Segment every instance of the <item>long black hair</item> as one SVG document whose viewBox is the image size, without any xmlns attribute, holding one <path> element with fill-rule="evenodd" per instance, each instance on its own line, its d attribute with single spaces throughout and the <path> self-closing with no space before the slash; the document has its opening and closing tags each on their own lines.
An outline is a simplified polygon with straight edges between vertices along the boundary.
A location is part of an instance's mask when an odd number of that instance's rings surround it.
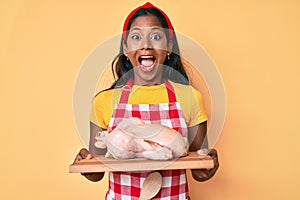
<svg viewBox="0 0 300 200">
<path fill-rule="evenodd" d="M 173 35 L 172 41 L 173 45 L 172 51 L 167 60 L 165 58 L 164 65 L 169 67 L 164 67 L 163 73 L 163 77 L 174 82 L 182 83 L 187 85 L 189 83 L 187 74 L 181 61 L 178 43 L 177 40 L 176 35 L 172 27 Z M 112 85 L 110 89 L 118 87 L 122 87 L 127 81 L 131 77 L 133 76 L 133 67 L 131 63 L 124 54 L 123 47 L 123 40 L 126 44 L 127 41 L 124 38 L 123 33 L 122 35 L 119 53 L 113 61 L 111 66 L 113 75 L 115 79 L 115 81 Z M 128 24 L 126 33 L 127 35 L 132 23 L 137 17 L 150 14 L 156 16 L 158 20 L 164 29 L 167 37 L 167 41 L 169 42 L 170 38 L 168 26 L 167 22 L 163 14 L 158 10 L 154 8 L 141 8 L 132 16 Z"/>
</svg>

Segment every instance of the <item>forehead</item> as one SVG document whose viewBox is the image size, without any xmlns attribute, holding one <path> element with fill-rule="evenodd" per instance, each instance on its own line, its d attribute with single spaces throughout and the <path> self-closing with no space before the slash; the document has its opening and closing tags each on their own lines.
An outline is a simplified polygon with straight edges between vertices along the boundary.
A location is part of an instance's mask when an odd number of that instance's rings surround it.
<svg viewBox="0 0 300 200">
<path fill-rule="evenodd" d="M 137 28 L 154 27 L 161 27 L 162 29 L 162 26 L 159 21 L 157 17 L 153 15 L 149 14 L 145 15 L 143 15 L 136 18 L 131 25 L 130 29 L 136 28 L 139 27 Z"/>
</svg>

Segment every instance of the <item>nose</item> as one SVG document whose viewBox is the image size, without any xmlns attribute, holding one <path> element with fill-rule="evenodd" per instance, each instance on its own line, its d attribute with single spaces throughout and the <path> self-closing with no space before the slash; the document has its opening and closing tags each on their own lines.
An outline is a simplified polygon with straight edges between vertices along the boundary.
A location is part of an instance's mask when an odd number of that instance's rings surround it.
<svg viewBox="0 0 300 200">
<path fill-rule="evenodd" d="M 151 49 L 152 47 L 152 42 L 150 38 L 146 37 L 142 39 L 141 49 Z"/>
</svg>

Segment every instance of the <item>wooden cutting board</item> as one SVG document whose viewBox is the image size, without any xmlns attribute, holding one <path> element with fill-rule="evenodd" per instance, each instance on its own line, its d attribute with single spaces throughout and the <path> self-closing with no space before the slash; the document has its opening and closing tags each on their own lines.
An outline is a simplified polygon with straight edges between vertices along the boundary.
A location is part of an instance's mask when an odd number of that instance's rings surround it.
<svg viewBox="0 0 300 200">
<path fill-rule="evenodd" d="M 138 158 L 122 160 L 119 160 L 111 158 L 105 158 L 103 155 L 99 156 L 95 156 L 95 158 L 88 160 L 82 160 L 74 163 L 69 166 L 69 173 L 96 172 L 129 171 L 137 171 L 158 170 L 181 169 L 198 169 L 205 168 L 209 169 L 214 167 L 213 159 L 209 156 L 200 159 L 198 154 L 195 152 L 189 152 L 188 156 L 182 157 L 174 160 L 162 161 L 151 160 L 143 158 Z"/>
</svg>

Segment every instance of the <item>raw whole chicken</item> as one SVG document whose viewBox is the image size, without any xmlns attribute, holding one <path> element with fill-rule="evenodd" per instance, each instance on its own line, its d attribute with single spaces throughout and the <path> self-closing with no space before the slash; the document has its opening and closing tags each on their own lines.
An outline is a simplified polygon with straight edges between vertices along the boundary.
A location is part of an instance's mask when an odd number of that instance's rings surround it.
<svg viewBox="0 0 300 200">
<path fill-rule="evenodd" d="M 107 148 L 106 157 L 112 157 L 116 159 L 127 159 L 131 158 L 142 157 L 154 160 L 167 160 L 175 158 L 186 155 L 188 147 L 181 134 L 173 129 L 163 125 L 157 124 L 148 124 L 144 122 L 138 118 L 129 118 L 123 120 L 114 130 L 110 132 L 104 131 L 98 133 L 96 137 L 97 142 L 94 144 L 98 148 Z"/>
</svg>

